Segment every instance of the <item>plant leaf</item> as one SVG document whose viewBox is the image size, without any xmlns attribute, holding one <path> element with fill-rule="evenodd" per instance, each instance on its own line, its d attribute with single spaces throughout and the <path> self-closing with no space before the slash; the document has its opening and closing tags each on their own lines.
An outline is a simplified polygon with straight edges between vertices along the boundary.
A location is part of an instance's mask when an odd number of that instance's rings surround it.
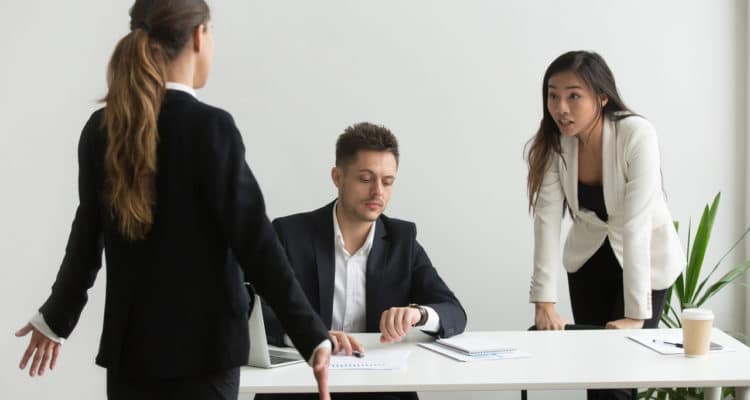
<svg viewBox="0 0 750 400">
<path fill-rule="evenodd" d="M 714 222 L 720 199 L 721 193 L 718 193 L 715 198 L 710 208 L 705 206 L 696 234 L 686 271 L 686 282 L 684 303 L 689 304 L 694 304 L 695 291 L 700 274 L 707 246 L 709 242 Z"/>
<path fill-rule="evenodd" d="M 661 322 L 663 322 L 667 327 L 672 328 L 674 324 L 674 321 L 672 321 L 670 315 L 669 317 L 669 313 L 671 306 L 671 302 L 673 290 L 674 285 L 667 290 L 665 297 L 665 302 L 664 307 L 662 311 Z"/>
<path fill-rule="evenodd" d="M 721 278 L 707 289 L 707 290 L 696 304 L 696 306 L 700 306 L 722 288 L 744 274 L 750 267 L 750 260 L 748 260 L 736 266 L 729 271 Z"/>
<path fill-rule="evenodd" d="M 661 318 L 661 322 L 668 328 L 672 329 L 677 327 L 676 324 L 669 315 L 665 314 L 663 314 Z"/>
<path fill-rule="evenodd" d="M 671 306 L 673 295 L 674 286 L 670 286 L 667 291 L 666 295 L 665 296 L 665 302 L 664 306 L 663 313 L 667 313 L 669 309 Z"/>
<path fill-rule="evenodd" d="M 671 310 L 672 314 L 673 313 L 676 324 L 675 328 L 681 328 L 682 326 L 681 319 L 677 312 L 673 307 Z"/>
<path fill-rule="evenodd" d="M 685 290 L 684 286 L 685 278 L 684 279 L 685 272 L 682 272 L 677 278 L 673 286 L 675 288 L 677 296 L 678 302 L 680 306 L 684 303 L 685 295 Z"/>
<path fill-rule="evenodd" d="M 681 306 L 683 303 L 683 299 L 685 299 L 685 280 L 684 276 L 686 272 L 684 270 L 678 277 L 676 281 L 673 286 L 676 288 L 677 296 Z M 689 220 L 687 238 L 687 244 L 686 261 L 685 270 L 687 269 L 689 258 L 691 243 L 692 219 L 690 218 Z"/>
<path fill-rule="evenodd" d="M 692 231 L 692 216 L 689 220 L 688 233 L 687 240 L 686 263 L 689 262 L 689 258 L 691 250 L 691 246 L 692 242 L 691 243 L 692 235 L 691 237 Z"/>
<path fill-rule="evenodd" d="M 703 288 L 708 281 L 712 274 L 717 270 L 719 266 L 726 256 L 732 252 L 745 238 L 750 230 L 749 226 L 734 244 L 730 248 L 719 260 L 707 276 L 703 280 L 698 288 L 695 293 L 695 297 L 699 296 Z"/>
</svg>

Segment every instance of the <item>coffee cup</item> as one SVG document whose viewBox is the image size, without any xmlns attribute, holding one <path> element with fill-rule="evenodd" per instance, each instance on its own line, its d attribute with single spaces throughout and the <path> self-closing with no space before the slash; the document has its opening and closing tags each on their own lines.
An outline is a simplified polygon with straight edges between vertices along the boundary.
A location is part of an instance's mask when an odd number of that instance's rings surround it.
<svg viewBox="0 0 750 400">
<path fill-rule="evenodd" d="M 712 310 L 696 308 L 684 309 L 681 317 L 682 321 L 683 341 L 684 354 L 688 357 L 698 357 L 705 356 L 709 350 L 711 336 L 712 324 L 714 317 Z"/>
</svg>

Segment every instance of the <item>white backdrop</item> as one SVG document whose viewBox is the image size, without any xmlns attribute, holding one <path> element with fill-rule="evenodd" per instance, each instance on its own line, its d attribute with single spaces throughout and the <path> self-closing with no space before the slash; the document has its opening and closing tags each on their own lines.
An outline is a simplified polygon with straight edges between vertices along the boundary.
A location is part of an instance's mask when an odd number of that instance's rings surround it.
<svg viewBox="0 0 750 400">
<path fill-rule="evenodd" d="M 745 222 L 746 226 L 750 226 L 750 184 L 747 183 L 750 179 L 750 157 L 747 156 L 750 154 L 750 104 L 747 100 L 750 96 L 750 79 L 746 79 L 745 116 L 745 163 L 746 167 L 745 174 Z M 745 28 L 747 36 L 746 41 L 746 76 L 750 78 L 750 29 Z M 747 316 L 750 314 L 750 290 L 745 289 L 746 294 L 745 333 L 750 332 L 750 317 Z M 750 241 L 747 241 L 745 247 L 745 259 L 750 259 Z M 750 287 L 750 274 L 747 274 L 745 280 L 746 288 Z M 750 19 L 750 8 L 746 8 L 746 21 Z"/>
<path fill-rule="evenodd" d="M 609 0 L 546 1 L 364 1 L 216 0 L 212 2 L 216 40 L 215 66 L 207 88 L 199 93 L 200 99 L 231 111 L 244 135 L 250 164 L 264 189 L 270 217 L 317 208 L 336 196 L 329 177 L 336 137 L 349 124 L 365 120 L 389 126 L 400 139 L 402 162 L 388 215 L 417 222 L 420 240 L 443 277 L 464 303 L 472 330 L 526 329 L 533 321 L 532 307 L 527 303 L 532 249 L 531 220 L 527 212 L 522 148 L 537 126 L 541 113 L 541 77 L 547 65 L 559 54 L 570 49 L 591 49 L 603 55 L 613 70 L 626 103 L 653 122 L 659 134 L 666 191 L 674 217 L 686 225 L 719 190 L 724 193 L 707 261 L 711 266 L 742 231 L 746 202 L 745 102 L 747 46 L 747 6 L 744 0 L 613 1 Z M 0 100 L 0 180 L 2 187 L 0 214 L 0 333 L 0 398 L 104 399 L 104 371 L 93 364 L 101 326 L 104 292 L 103 273 L 90 294 L 90 301 L 72 338 L 64 346 L 58 369 L 44 378 L 31 380 L 16 368 L 26 341 L 11 336 L 46 298 L 60 262 L 76 203 L 76 147 L 81 127 L 106 91 L 104 69 L 116 41 L 127 32 L 129 1 L 77 0 L 69 2 L 1 2 L 4 30 L 0 36 L 2 93 Z M 716 324 L 727 331 L 744 331 L 748 313 L 742 287 L 728 287 L 709 304 L 717 314 Z M 570 317 L 566 283 L 560 268 L 560 312 Z M 469 393 L 460 398 L 518 398 L 518 393 Z M 580 392 L 536 393 L 531 398 L 579 398 Z M 422 394 L 424 399 L 454 398 L 455 394 Z M 739 260 L 741 251 L 722 267 L 722 271 Z"/>
</svg>

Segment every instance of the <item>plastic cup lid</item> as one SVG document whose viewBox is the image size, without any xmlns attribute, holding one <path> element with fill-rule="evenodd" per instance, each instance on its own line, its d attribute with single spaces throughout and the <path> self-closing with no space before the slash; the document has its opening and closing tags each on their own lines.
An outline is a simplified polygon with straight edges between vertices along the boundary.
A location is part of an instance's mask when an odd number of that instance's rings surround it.
<svg viewBox="0 0 750 400">
<path fill-rule="evenodd" d="M 712 311 L 708 309 L 693 308 L 689 308 L 682 311 L 682 319 L 693 320 L 710 320 L 714 319 L 714 315 Z"/>
</svg>

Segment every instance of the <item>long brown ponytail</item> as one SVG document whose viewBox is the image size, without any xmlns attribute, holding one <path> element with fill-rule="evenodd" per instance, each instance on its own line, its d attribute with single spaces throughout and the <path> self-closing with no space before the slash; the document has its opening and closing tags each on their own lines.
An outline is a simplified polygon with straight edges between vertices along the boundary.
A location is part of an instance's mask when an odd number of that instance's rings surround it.
<svg viewBox="0 0 750 400">
<path fill-rule="evenodd" d="M 581 78 L 596 95 L 607 95 L 608 101 L 601 111 L 605 115 L 614 120 L 618 120 L 635 114 L 626 107 L 618 92 L 613 74 L 602 57 L 595 52 L 581 51 L 572 51 L 563 54 L 554 60 L 549 66 L 544 74 L 542 86 L 542 101 L 543 117 L 536 133 L 527 144 L 527 161 L 529 170 L 527 178 L 527 186 L 529 209 L 532 213 L 535 207 L 537 195 L 541 187 L 544 174 L 551 162 L 555 162 L 554 156 L 561 154 L 560 131 L 547 107 L 548 87 L 549 79 L 555 74 L 568 71 L 573 72 Z"/>
<path fill-rule="evenodd" d="M 137 0 L 131 9 L 131 31 L 117 44 L 110 61 L 108 71 L 108 92 L 103 101 L 106 102 L 103 124 L 107 132 L 107 145 L 105 157 L 107 184 L 107 204 L 111 209 L 119 231 L 127 239 L 136 240 L 145 238 L 153 223 L 153 208 L 156 202 L 155 183 L 157 168 L 158 117 L 165 92 L 168 64 L 182 51 L 194 29 L 210 19 L 209 8 L 203 0 Z"/>
</svg>

